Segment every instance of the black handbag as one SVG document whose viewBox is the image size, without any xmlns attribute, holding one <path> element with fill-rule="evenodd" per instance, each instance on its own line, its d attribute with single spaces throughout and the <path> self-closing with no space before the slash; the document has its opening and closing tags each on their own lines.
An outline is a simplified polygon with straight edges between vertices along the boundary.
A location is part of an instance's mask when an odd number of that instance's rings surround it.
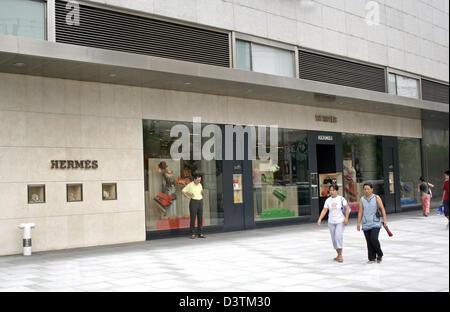
<svg viewBox="0 0 450 312">
<path fill-rule="evenodd" d="M 382 214 L 379 205 L 378 207 L 378 203 L 377 202 L 377 207 L 376 216 L 377 218 L 381 218 L 382 216 Z"/>
</svg>

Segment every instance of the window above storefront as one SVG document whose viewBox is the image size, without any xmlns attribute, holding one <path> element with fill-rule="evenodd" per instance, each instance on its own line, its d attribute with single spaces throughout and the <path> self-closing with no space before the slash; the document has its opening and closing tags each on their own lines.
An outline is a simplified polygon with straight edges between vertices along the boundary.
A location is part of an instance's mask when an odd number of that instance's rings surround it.
<svg viewBox="0 0 450 312">
<path fill-rule="evenodd" d="M 404 76 L 392 73 L 388 73 L 388 90 L 390 94 L 419 99 L 419 80 L 417 79 Z"/>
<path fill-rule="evenodd" d="M 295 77 L 294 52 L 287 50 L 263 45 L 241 40 L 236 40 L 236 67 L 240 69 L 275 75 L 290 77 Z"/>
<path fill-rule="evenodd" d="M 45 40 L 46 38 L 46 4 L 44 1 L 32 0 L 0 0 L 0 34 L 5 35 L 10 35 L 14 36 Z"/>
</svg>

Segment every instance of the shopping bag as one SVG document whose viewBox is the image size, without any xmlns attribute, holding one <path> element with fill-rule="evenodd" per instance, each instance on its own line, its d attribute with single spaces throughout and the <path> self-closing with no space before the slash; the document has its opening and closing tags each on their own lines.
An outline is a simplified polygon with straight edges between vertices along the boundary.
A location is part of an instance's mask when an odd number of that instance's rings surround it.
<svg viewBox="0 0 450 312">
<path fill-rule="evenodd" d="M 437 209 L 437 213 L 438 215 L 442 215 L 443 213 L 443 207 L 441 204 Z"/>
</svg>

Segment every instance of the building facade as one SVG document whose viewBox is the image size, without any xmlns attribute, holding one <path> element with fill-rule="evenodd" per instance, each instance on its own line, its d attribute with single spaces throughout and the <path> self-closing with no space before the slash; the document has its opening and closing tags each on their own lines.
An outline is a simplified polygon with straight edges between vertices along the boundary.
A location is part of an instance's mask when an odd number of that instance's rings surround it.
<svg viewBox="0 0 450 312">
<path fill-rule="evenodd" d="M 326 198 L 329 182 L 336 182 L 356 213 L 363 182 L 372 181 L 390 213 L 420 208 L 419 177 L 424 176 L 437 186 L 432 193 L 439 202 L 443 171 L 448 169 L 449 142 L 448 37 L 449 3 L 443 0 L 374 1 L 276 0 L 104 0 L 80 1 L 0 0 L 0 206 L 0 256 L 22 252 L 22 234 L 18 224 L 34 221 L 33 252 L 123 243 L 188 234 L 189 204 L 180 191 L 196 172 L 202 174 L 204 191 L 204 221 L 206 232 L 239 230 L 316 221 Z M 244 137 L 244 149 L 250 148 L 253 137 L 257 145 L 268 146 L 271 136 L 255 136 L 251 126 L 278 126 L 276 137 L 277 163 L 257 157 L 225 157 L 227 129 L 249 131 Z M 170 132 L 180 126 L 192 139 L 187 158 L 173 159 L 170 149 L 180 136 Z M 223 154 L 211 160 L 195 156 L 195 144 L 209 151 L 210 129 L 218 129 L 214 151 L 223 150 Z M 238 150 L 240 140 L 231 133 L 233 151 Z M 170 195 L 170 200 L 162 200 L 161 194 Z"/>
</svg>

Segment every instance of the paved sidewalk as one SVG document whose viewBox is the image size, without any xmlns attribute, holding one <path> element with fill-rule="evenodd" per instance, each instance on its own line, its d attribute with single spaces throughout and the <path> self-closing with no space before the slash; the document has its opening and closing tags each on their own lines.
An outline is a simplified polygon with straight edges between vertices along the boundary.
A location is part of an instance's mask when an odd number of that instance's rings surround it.
<svg viewBox="0 0 450 312">
<path fill-rule="evenodd" d="M 229 233 L 212 234 L 205 240 L 184 238 L 177 238 L 113 246 L 38 253 L 34 253 L 32 257 L 14 256 L 0 257 L 0 291 L 38 292 L 55 291 L 59 292 L 72 291 L 151 291 L 184 292 L 197 291 L 214 292 L 218 291 L 287 292 L 312 292 L 321 291 L 370 292 L 380 291 L 395 292 L 449 292 L 449 233 L 446 227 L 447 219 L 441 216 L 433 215 L 427 218 L 422 217 L 419 211 L 389 215 L 389 225 L 395 236 L 390 239 L 383 229 L 379 237 L 385 257 L 381 264 L 366 264 L 367 258 L 366 245 L 363 233 L 356 231 L 356 220 L 352 219 L 344 235 L 344 264 L 331 261 L 335 256 L 326 222 L 319 228 L 314 224 L 307 224 Z"/>
</svg>

